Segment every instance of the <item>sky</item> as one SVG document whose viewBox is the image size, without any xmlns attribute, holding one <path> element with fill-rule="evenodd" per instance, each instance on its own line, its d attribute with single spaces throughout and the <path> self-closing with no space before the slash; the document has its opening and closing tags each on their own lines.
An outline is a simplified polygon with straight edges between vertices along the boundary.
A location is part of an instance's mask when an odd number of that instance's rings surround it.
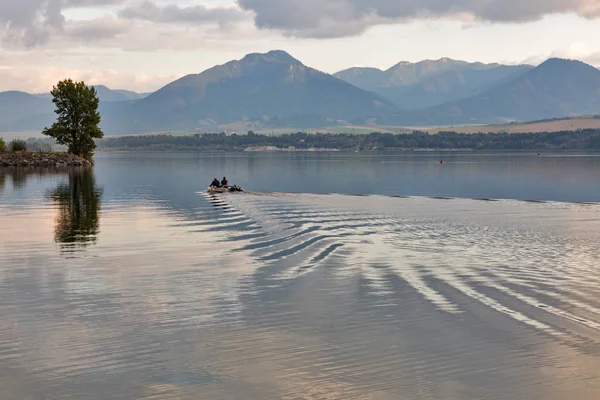
<svg viewBox="0 0 600 400">
<path fill-rule="evenodd" d="M 446 57 L 468 61 L 495 62 L 509 64 L 526 63 L 536 65 L 551 57 L 578 59 L 600 68 L 600 0 L 194 0 L 0 0 L 0 91 L 19 90 L 36 93 L 49 91 L 62 78 L 82 80 L 89 84 L 103 84 L 114 89 L 126 89 L 141 92 L 153 91 L 186 74 L 199 73 L 210 67 L 240 58 L 249 53 L 283 49 L 308 66 L 330 73 L 354 66 L 367 66 L 386 69 L 401 61 L 415 62 Z"/>
</svg>

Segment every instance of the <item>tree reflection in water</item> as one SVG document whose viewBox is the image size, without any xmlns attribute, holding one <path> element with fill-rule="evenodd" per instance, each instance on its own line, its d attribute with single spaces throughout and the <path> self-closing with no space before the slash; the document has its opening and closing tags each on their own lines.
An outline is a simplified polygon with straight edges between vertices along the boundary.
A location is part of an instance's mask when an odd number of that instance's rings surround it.
<svg viewBox="0 0 600 400">
<path fill-rule="evenodd" d="M 28 177 L 33 173 L 26 168 L 15 168 L 10 172 L 13 188 L 13 190 L 19 190 L 25 188 Z"/>
<path fill-rule="evenodd" d="M 68 176 L 68 183 L 62 183 L 56 189 L 49 191 L 49 196 L 58 207 L 58 215 L 55 222 L 55 241 L 59 243 L 86 246 L 90 243 L 96 241 L 96 237 L 99 232 L 99 214 L 102 192 L 95 184 L 95 178 L 93 170 L 89 168 L 70 169 Z"/>
</svg>

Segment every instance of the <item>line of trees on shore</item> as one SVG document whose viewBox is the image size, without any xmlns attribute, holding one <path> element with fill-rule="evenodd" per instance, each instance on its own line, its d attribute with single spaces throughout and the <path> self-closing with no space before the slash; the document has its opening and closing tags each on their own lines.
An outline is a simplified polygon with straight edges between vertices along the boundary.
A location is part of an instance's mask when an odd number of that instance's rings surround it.
<svg viewBox="0 0 600 400">
<path fill-rule="evenodd" d="M 375 132 L 368 134 L 339 134 L 321 133 L 311 134 L 303 132 L 274 136 L 249 133 L 245 135 L 210 134 L 185 136 L 153 135 L 110 137 L 97 140 L 98 149 L 175 150 L 200 150 L 241 151 L 248 148 L 272 146 L 281 149 L 293 148 L 306 150 L 313 148 L 351 151 L 431 149 L 511 150 L 600 150 L 600 129 L 583 129 L 575 131 L 543 132 L 537 133 L 476 133 L 470 134 L 447 131 L 435 134 L 419 131 L 403 134 L 396 134 Z"/>
<path fill-rule="evenodd" d="M 40 140 L 41 139 L 30 138 L 26 140 L 16 138 L 7 143 L 5 141 L 1 136 L 0 138 L 0 153 L 9 152 L 22 152 L 26 151 L 33 152 L 52 152 L 54 148 L 53 142 L 48 139 Z"/>
</svg>

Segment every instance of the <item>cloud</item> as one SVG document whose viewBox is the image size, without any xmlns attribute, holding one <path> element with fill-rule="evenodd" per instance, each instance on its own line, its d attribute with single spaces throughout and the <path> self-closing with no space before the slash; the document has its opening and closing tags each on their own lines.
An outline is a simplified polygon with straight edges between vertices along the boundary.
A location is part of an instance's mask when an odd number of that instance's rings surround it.
<svg viewBox="0 0 600 400">
<path fill-rule="evenodd" d="M 83 80 L 89 85 L 103 84 L 112 89 L 128 89 L 140 92 L 153 91 L 180 77 L 179 75 L 168 75 L 137 73 L 125 73 L 112 70 L 85 70 L 61 68 L 31 68 L 0 66 L 0 91 L 11 90 L 19 90 L 34 93 L 42 93 L 49 92 L 58 81 L 65 78 L 71 78 L 75 80 Z M 13 87 L 14 83 L 18 83 L 18 87 Z"/>
<path fill-rule="evenodd" d="M 68 37 L 86 42 L 102 40 L 115 38 L 120 35 L 126 32 L 130 29 L 131 25 L 125 21 L 108 16 L 105 17 L 86 21 L 70 21 L 65 28 L 65 32 Z"/>
<path fill-rule="evenodd" d="M 182 7 L 173 4 L 163 6 L 147 0 L 135 7 L 127 7 L 119 11 L 118 15 L 123 18 L 161 23 L 185 23 L 200 24 L 211 23 L 226 24 L 232 22 L 240 21 L 246 18 L 246 15 L 238 9 L 221 7 L 211 8 L 201 5 Z"/>
<path fill-rule="evenodd" d="M 66 21 L 63 35 L 58 35 L 43 48 L 47 50 L 54 49 L 70 49 L 83 48 L 92 49 L 99 54 L 106 53 L 112 50 L 127 52 L 150 52 L 154 54 L 158 51 L 179 52 L 186 52 L 200 49 L 217 51 L 236 47 L 247 49 L 249 41 L 267 36 L 264 31 L 257 30 L 250 21 L 230 26 L 225 29 L 221 26 L 201 25 L 144 23 L 107 16 L 102 18 L 83 21 Z"/>
<path fill-rule="evenodd" d="M 563 48 L 557 49 L 546 58 L 556 57 L 572 59 L 576 59 L 597 67 L 600 66 L 600 47 L 596 46 L 591 46 L 588 44 L 583 42 L 577 41 Z"/>
<path fill-rule="evenodd" d="M 125 3 L 126 0 L 67 0 L 63 2 L 65 6 L 64 8 L 88 7 L 110 6 L 117 5 Z"/>
<path fill-rule="evenodd" d="M 420 19 L 450 19 L 463 21 L 465 29 L 483 21 L 496 22 L 522 22 L 533 21 L 553 13 L 574 13 L 589 19 L 600 17 L 600 0 L 352 0 L 228 0 L 238 4 L 230 7 L 222 6 L 190 5 L 186 0 L 0 0 L 0 45 L 5 48 L 31 48 L 47 44 L 51 40 L 62 35 L 68 38 L 80 33 L 82 39 L 103 41 L 123 34 L 126 24 L 116 20 L 128 20 L 132 25 L 141 24 L 154 30 L 160 29 L 152 26 L 163 25 L 175 30 L 216 26 L 225 32 L 224 27 L 233 32 L 240 25 L 251 23 L 265 32 L 273 30 L 287 37 L 316 38 L 330 38 L 360 35 L 372 26 L 407 22 Z M 99 18 L 109 26 L 96 25 L 92 22 L 65 20 L 64 10 L 82 7 L 87 8 L 106 7 L 117 16 L 114 20 Z M 124 47 L 132 46 L 127 42 Z"/>
<path fill-rule="evenodd" d="M 65 21 L 63 10 L 70 8 L 96 6 L 103 6 L 119 4 L 126 0 L 0 0 L 0 41 L 4 47 L 23 47 L 30 48 L 44 44 L 53 36 L 62 32 Z"/>
<path fill-rule="evenodd" d="M 21 1 L 7 0 L 0 0 L 0 38 L 5 46 L 14 46 L 20 44 L 31 47 L 45 42 L 51 32 L 60 29 L 64 20 L 61 11 L 61 4 L 60 0 L 25 0 Z"/>
<path fill-rule="evenodd" d="M 581 58 L 581 60 L 594 66 L 598 68 L 600 68 L 600 50 L 593 53 L 589 54 L 584 57 Z"/>
<path fill-rule="evenodd" d="M 167 5 L 145 0 L 134 6 L 131 0 L 0 0 L 0 47 L 6 49 L 30 49 L 42 46 L 52 46 L 55 41 L 62 45 L 79 43 L 83 40 L 92 45 L 97 41 L 105 43 L 107 39 L 118 37 L 128 30 L 142 27 L 147 30 L 160 31 L 166 24 L 170 30 L 181 31 L 191 28 L 207 28 L 213 25 L 223 31 L 225 27 L 233 32 L 237 29 L 237 22 L 252 24 L 250 15 L 236 7 L 208 7 L 203 5 L 187 6 L 176 5 L 176 0 Z M 63 11 L 82 7 L 97 9 L 98 17 L 91 20 L 66 20 Z M 135 46 L 135 44 L 123 42 L 123 48 Z M 98 8 L 106 7 L 105 16 Z"/>
<path fill-rule="evenodd" d="M 584 18 L 596 18 L 600 16 L 600 1 L 596 0 L 403 0 L 327 0 L 237 0 L 238 5 L 243 9 L 254 13 L 256 26 L 261 29 L 273 29 L 281 31 L 285 36 L 312 37 L 341 37 L 361 34 L 371 26 L 419 19 L 440 18 L 455 18 L 462 21 L 467 15 L 478 21 L 501 22 L 528 22 L 538 20 L 546 15 L 558 13 L 575 13 Z"/>
<path fill-rule="evenodd" d="M 587 43 L 579 41 L 575 41 L 566 46 L 554 49 L 553 51 L 543 54 L 535 54 L 520 62 L 523 64 L 538 65 L 550 58 L 554 58 L 575 59 L 591 65 L 595 67 L 600 67 L 600 47 L 596 45 L 592 46 Z"/>
</svg>

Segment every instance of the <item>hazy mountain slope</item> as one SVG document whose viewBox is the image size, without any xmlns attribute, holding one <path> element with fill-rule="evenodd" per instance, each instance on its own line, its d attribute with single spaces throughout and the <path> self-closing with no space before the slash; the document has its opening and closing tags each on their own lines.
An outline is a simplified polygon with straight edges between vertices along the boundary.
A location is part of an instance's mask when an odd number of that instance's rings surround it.
<svg viewBox="0 0 600 400">
<path fill-rule="evenodd" d="M 124 101 L 141 99 L 148 96 L 151 93 L 137 93 L 137 92 L 128 90 L 112 89 L 109 88 L 104 85 L 92 85 L 96 90 L 98 98 L 103 102 L 117 102 Z M 46 99 L 52 99 L 52 95 L 49 93 L 38 93 L 34 96 Z"/>
<path fill-rule="evenodd" d="M 109 128 L 127 132 L 141 132 L 151 130 L 178 129 L 190 129 L 204 124 L 221 123 L 260 118 L 318 114 L 328 118 L 339 119 L 383 115 L 398 110 L 395 105 L 379 95 L 365 91 L 332 76 L 306 66 L 283 51 L 272 51 L 264 54 L 248 54 L 244 58 L 213 67 L 199 74 L 188 75 L 169 84 L 145 98 L 137 101 L 117 116 L 112 115 L 108 118 L 116 122 Z"/>
<path fill-rule="evenodd" d="M 52 123 L 55 119 L 54 108 L 50 100 L 41 98 L 24 92 L 16 91 L 8 91 L 4 92 L 0 92 L 0 132 L 40 130 L 45 126 Z"/>
<path fill-rule="evenodd" d="M 114 90 L 107 87 L 103 85 L 92 85 L 96 90 L 98 98 L 102 101 L 107 102 L 115 102 L 133 100 L 141 99 L 146 96 L 140 94 L 133 91 L 125 90 Z"/>
<path fill-rule="evenodd" d="M 388 75 L 387 71 L 384 71 L 376 68 L 368 67 L 354 67 L 335 73 L 334 76 L 362 89 L 371 91 L 375 91 L 379 88 L 386 87 L 386 83 Z"/>
<path fill-rule="evenodd" d="M 450 101 L 471 96 L 490 87 L 501 83 L 519 74 L 525 73 L 533 67 L 525 65 L 511 66 L 496 64 L 472 63 L 445 58 L 437 60 L 425 60 L 417 63 L 401 62 L 385 71 L 372 68 L 354 68 L 336 73 L 335 76 L 365 90 L 373 91 L 391 100 L 401 108 L 409 110 L 424 108 Z"/>
<path fill-rule="evenodd" d="M 151 94 L 151 92 L 140 93 L 133 91 L 129 90 L 115 89 L 110 89 L 115 93 L 120 94 L 124 97 L 122 100 L 118 100 L 116 101 L 131 100 L 136 100 L 144 98 Z"/>
<path fill-rule="evenodd" d="M 343 80 L 308 67 L 281 50 L 263 54 L 255 53 L 177 80 L 142 99 L 129 99 L 133 95 L 99 86 L 101 126 L 107 135 L 167 130 L 186 130 L 220 124 L 259 120 L 263 126 L 312 127 L 322 123 L 329 125 L 350 122 L 359 124 L 374 122 L 381 125 L 412 126 L 476 123 L 499 123 L 516 120 L 524 121 L 576 115 L 600 113 L 600 70 L 581 62 L 561 59 L 551 59 L 534 68 L 525 67 L 519 68 L 449 61 L 450 67 L 428 62 L 399 66 L 382 81 L 381 74 L 386 72 L 372 69 L 364 75 L 360 69 L 346 70 L 346 79 L 353 74 L 359 76 L 364 84 L 408 84 L 394 87 L 405 91 L 403 96 L 415 104 L 427 94 L 439 99 L 476 89 L 477 94 L 419 110 L 402 110 L 381 95 L 358 88 Z M 49 96 L 32 95 L 18 91 L 0 92 L 0 132 L 40 130 L 55 121 L 54 107 Z M 466 64 L 468 71 L 456 69 Z"/>
<path fill-rule="evenodd" d="M 57 116 L 54 112 L 55 108 L 50 94 L 44 95 L 34 95 L 18 91 L 8 91 L 4 92 L 0 92 L 0 132 L 39 131 L 55 122 Z M 135 102 L 131 100 L 123 101 L 116 101 L 118 97 L 114 97 L 114 101 L 101 101 L 99 108 L 102 118 L 101 127 L 107 124 L 111 124 L 111 116 L 117 114 Z"/>
<path fill-rule="evenodd" d="M 600 112 L 600 70 L 582 62 L 554 58 L 548 60 L 537 67 L 509 81 L 484 91 L 472 97 L 447 103 L 420 111 L 399 113 L 395 117 L 378 118 L 378 122 L 383 124 L 442 125 L 454 123 L 489 123 L 519 120 L 523 121 L 586 114 L 596 114 Z"/>
</svg>

